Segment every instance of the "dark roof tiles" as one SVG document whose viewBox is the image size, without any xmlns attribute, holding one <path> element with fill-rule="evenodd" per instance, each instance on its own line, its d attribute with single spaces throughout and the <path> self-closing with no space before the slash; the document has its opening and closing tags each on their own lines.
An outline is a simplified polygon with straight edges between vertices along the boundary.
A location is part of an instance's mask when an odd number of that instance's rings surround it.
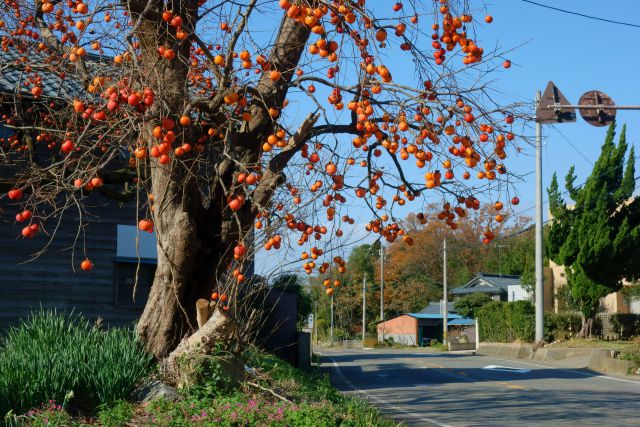
<svg viewBox="0 0 640 427">
<path fill-rule="evenodd" d="M 462 286 L 452 290 L 452 294 L 486 293 L 493 294 L 506 293 L 509 286 L 514 286 L 521 285 L 521 276 L 517 275 L 503 275 L 487 273 L 479 273 L 468 282 Z"/>
</svg>

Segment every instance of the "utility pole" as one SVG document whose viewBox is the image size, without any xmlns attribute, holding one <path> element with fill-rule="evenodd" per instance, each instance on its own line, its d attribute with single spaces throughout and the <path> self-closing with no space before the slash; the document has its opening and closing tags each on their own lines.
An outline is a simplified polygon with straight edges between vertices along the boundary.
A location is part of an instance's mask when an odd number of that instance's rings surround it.
<svg viewBox="0 0 640 427">
<path fill-rule="evenodd" d="M 366 335 L 366 271 L 363 275 L 362 300 L 362 334 L 362 340 L 363 346 L 364 348 L 364 344 Z"/>
<path fill-rule="evenodd" d="M 600 91 L 594 90 L 584 93 L 580 98 L 577 104 L 571 104 L 553 82 L 549 81 L 543 94 L 536 92 L 536 112 L 535 116 L 536 126 L 536 213 L 535 234 L 536 238 L 535 261 L 536 282 L 535 287 L 535 313 L 536 317 L 535 328 L 535 338 L 537 342 L 542 342 L 544 337 L 544 310 L 543 243 L 543 213 L 542 190 L 542 124 L 554 124 L 576 122 L 576 108 L 580 113 L 581 117 L 589 124 L 597 127 L 606 126 L 614 121 L 617 110 L 640 110 L 640 105 L 616 105 L 608 95 Z"/>
<path fill-rule="evenodd" d="M 544 338 L 544 307 L 543 262 L 543 198 L 542 194 L 543 190 L 542 177 L 542 128 L 540 120 L 536 120 L 536 210 L 535 233 L 535 338 L 536 342 L 542 342 Z M 541 100 L 541 91 L 536 91 L 536 110 Z"/>
<path fill-rule="evenodd" d="M 330 346 L 332 347 L 334 343 L 334 296 L 332 292 L 331 296 L 330 315 L 331 313 L 330 330 Z"/>
<path fill-rule="evenodd" d="M 380 302 L 380 320 L 383 321 L 384 319 L 384 248 L 381 243 L 380 250 L 380 266 L 381 276 L 380 282 L 381 280 Z"/>
<path fill-rule="evenodd" d="M 315 339 L 315 343 L 317 346 L 319 341 L 318 332 L 318 306 L 316 305 L 315 309 L 314 324 Z"/>
<path fill-rule="evenodd" d="M 443 241 L 443 299 L 444 303 L 443 318 L 443 344 L 447 344 L 448 338 L 448 313 L 447 290 L 447 252 L 446 237 Z"/>
</svg>

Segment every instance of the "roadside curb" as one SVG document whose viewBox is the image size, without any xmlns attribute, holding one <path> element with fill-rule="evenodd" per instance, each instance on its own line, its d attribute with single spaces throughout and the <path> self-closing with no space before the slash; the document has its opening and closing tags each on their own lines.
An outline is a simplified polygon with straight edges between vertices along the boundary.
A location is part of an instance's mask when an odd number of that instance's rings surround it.
<svg viewBox="0 0 640 427">
<path fill-rule="evenodd" d="M 581 357 L 588 358 L 584 367 L 593 371 L 601 373 L 628 376 L 634 365 L 631 361 L 616 359 L 612 357 L 612 352 L 604 349 L 574 348 L 541 348 L 535 349 L 534 344 L 485 343 L 481 343 L 477 352 L 478 355 L 485 356 L 499 357 L 516 360 L 532 360 L 540 362 L 545 362 L 565 360 Z"/>
</svg>

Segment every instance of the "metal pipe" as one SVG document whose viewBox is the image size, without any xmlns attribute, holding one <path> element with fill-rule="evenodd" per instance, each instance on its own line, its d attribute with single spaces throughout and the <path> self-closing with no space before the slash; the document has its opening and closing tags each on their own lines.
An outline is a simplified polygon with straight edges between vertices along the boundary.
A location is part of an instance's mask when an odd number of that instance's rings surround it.
<svg viewBox="0 0 640 427">
<path fill-rule="evenodd" d="M 444 303 L 443 314 L 443 344 L 447 345 L 448 337 L 448 300 L 447 295 L 448 291 L 447 286 L 447 250 L 446 237 L 443 241 L 443 299 Z"/>
<path fill-rule="evenodd" d="M 330 346 L 333 346 L 334 342 L 334 296 L 332 292 L 331 297 L 331 301 L 330 310 L 331 314 L 330 329 Z"/>
<path fill-rule="evenodd" d="M 543 192 L 542 169 L 542 129 L 540 121 L 536 121 L 536 202 L 535 243 L 535 338 L 536 342 L 542 342 L 544 338 L 544 309 L 543 304 L 544 300 L 543 295 L 544 290 L 543 281 L 543 203 L 542 190 Z M 536 97 L 536 108 L 539 104 L 541 99 L 541 92 L 537 90 Z"/>
<path fill-rule="evenodd" d="M 365 347 L 364 342 L 365 344 L 366 332 L 366 271 L 363 275 L 362 300 L 362 340 L 363 348 Z"/>
<path fill-rule="evenodd" d="M 381 284 L 380 297 L 380 320 L 384 322 L 384 245 L 383 247 L 381 243 L 380 250 L 380 267 L 381 271 L 380 280 Z"/>
</svg>

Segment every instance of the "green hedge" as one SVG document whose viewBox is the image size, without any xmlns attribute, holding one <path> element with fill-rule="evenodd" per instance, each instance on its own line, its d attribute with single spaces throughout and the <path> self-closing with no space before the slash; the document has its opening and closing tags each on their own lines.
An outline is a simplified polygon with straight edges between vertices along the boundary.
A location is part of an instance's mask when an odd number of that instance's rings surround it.
<svg viewBox="0 0 640 427">
<path fill-rule="evenodd" d="M 477 312 L 479 323 L 480 340 L 487 342 L 512 342 L 518 340 L 528 342 L 533 341 L 535 333 L 535 315 L 534 306 L 528 301 L 505 302 L 493 301 L 480 308 Z"/>
<path fill-rule="evenodd" d="M 11 409 L 17 413 L 37 407 L 51 400 L 62 403 L 69 392 L 73 391 L 74 399 L 69 403 L 78 409 L 91 410 L 98 405 L 129 398 L 137 382 L 150 372 L 153 358 L 143 350 L 132 331 L 122 328 L 113 328 L 105 331 L 91 324 L 83 317 L 76 314 L 67 316 L 51 311 L 41 311 L 31 315 L 28 320 L 9 330 L 5 338 L 0 343 L 0 418 Z"/>
<path fill-rule="evenodd" d="M 580 331 L 582 323 L 580 315 L 573 313 L 545 313 L 544 323 L 545 341 L 548 342 L 552 342 L 560 340 L 567 340 L 575 336 Z"/>
<path fill-rule="evenodd" d="M 610 320 L 613 327 L 613 331 L 618 335 L 620 339 L 626 340 L 640 335 L 640 314 L 626 314 L 618 313 L 611 315 Z"/>
</svg>

